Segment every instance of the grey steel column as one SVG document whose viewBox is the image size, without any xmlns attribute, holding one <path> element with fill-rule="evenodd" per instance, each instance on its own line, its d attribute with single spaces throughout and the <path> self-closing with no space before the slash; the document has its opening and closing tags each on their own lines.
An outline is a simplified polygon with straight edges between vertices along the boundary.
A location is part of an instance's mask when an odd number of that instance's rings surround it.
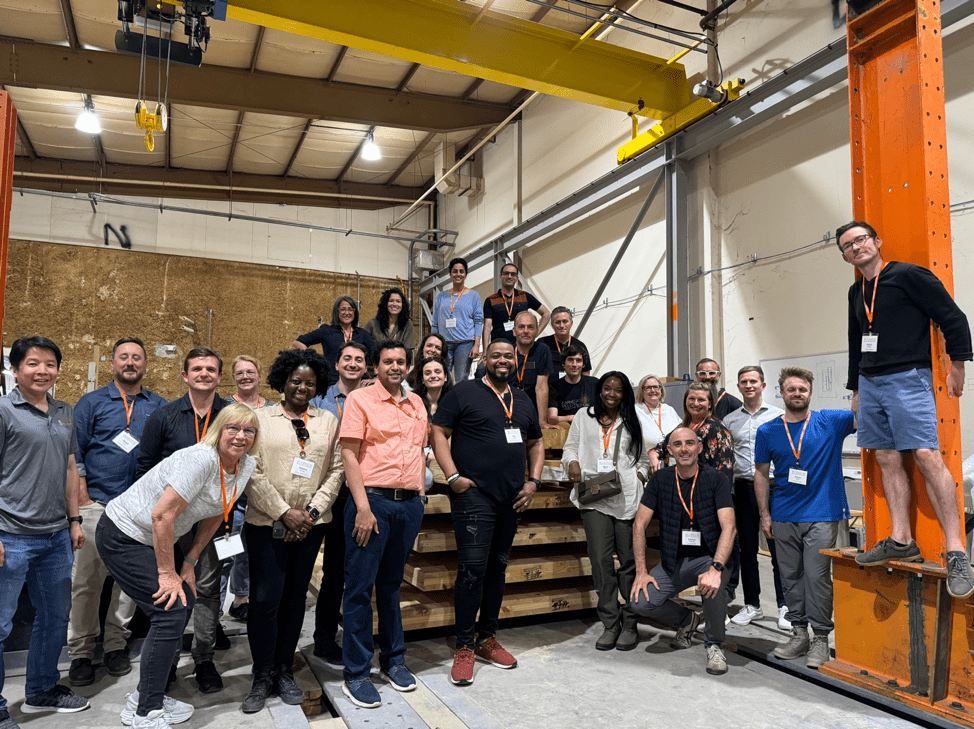
<svg viewBox="0 0 974 729">
<path fill-rule="evenodd" d="M 687 162 L 676 158 L 678 152 L 676 139 L 665 142 L 666 251 L 667 261 L 667 293 L 670 309 L 668 313 L 670 320 L 667 341 L 667 360 L 669 376 L 680 377 L 690 372 L 690 337 L 689 332 L 690 310 L 688 280 L 689 267 L 688 256 L 688 205 Z M 675 320 L 673 316 L 674 306 L 676 311 Z"/>
</svg>

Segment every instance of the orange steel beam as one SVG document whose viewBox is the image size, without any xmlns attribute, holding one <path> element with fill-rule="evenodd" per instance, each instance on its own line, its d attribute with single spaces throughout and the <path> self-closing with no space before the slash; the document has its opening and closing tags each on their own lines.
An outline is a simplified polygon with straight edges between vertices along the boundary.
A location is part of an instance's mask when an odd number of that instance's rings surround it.
<svg viewBox="0 0 974 729">
<path fill-rule="evenodd" d="M 12 201 L 13 177 L 17 131 L 17 114 L 15 106 L 7 93 L 0 90 L 0 333 L 2 329 L 5 307 L 5 289 L 9 232 Z"/>
</svg>

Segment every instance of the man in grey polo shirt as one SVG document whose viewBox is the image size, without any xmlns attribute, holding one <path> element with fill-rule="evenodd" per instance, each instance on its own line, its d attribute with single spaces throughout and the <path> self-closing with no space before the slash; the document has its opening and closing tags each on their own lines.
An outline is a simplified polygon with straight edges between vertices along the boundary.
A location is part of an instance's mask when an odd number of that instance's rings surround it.
<svg viewBox="0 0 974 729">
<path fill-rule="evenodd" d="M 64 713 L 87 709 L 90 703 L 59 683 L 58 658 L 65 642 L 71 599 L 71 573 L 74 550 L 80 549 L 84 542 L 78 503 L 79 478 L 74 455 L 77 448 L 73 407 L 50 396 L 48 391 L 56 383 L 62 357 L 60 349 L 44 336 L 16 339 L 8 357 L 18 386 L 7 396 L 0 398 L 0 725 L 5 729 L 16 729 L 1 691 L 4 683 L 3 642 L 10 632 L 19 597 L 25 582 L 37 613 L 29 647 L 24 703 L 20 709 L 25 713 L 52 711 Z"/>
</svg>

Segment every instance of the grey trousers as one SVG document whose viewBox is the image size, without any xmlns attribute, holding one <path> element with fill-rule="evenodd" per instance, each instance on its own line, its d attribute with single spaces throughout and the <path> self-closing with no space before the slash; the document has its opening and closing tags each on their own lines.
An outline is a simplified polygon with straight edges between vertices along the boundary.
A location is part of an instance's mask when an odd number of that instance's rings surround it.
<svg viewBox="0 0 974 729">
<path fill-rule="evenodd" d="M 841 522 L 773 522 L 772 527 L 776 543 L 778 563 L 788 611 L 786 616 L 793 626 L 803 628 L 810 625 L 816 635 L 827 635 L 835 627 L 832 619 L 833 601 L 833 586 L 831 574 L 831 558 L 820 554 L 821 549 L 835 548 Z"/>
<path fill-rule="evenodd" d="M 212 539 L 202 551 L 195 570 L 197 595 L 193 613 L 193 622 L 195 638 L 192 650 L 193 660 L 197 664 L 207 661 L 213 661 L 217 622 L 219 621 L 221 564 Z M 177 541 L 184 556 L 191 549 L 195 536 L 195 528 Z M 174 663 L 178 663 L 181 654 L 177 651 Z"/>
<path fill-rule="evenodd" d="M 621 520 L 592 509 L 582 509 L 581 514 L 586 536 L 587 550 L 591 562 L 594 585 L 598 594 L 597 613 L 605 628 L 610 629 L 626 628 L 636 629 L 637 617 L 628 602 L 635 576 L 635 561 L 633 551 L 633 520 Z M 618 557 L 620 566 L 617 571 L 613 557 L 614 553 Z M 626 601 L 623 606 L 619 601 L 620 591 Z"/>
<path fill-rule="evenodd" d="M 684 627 L 690 623 L 692 610 L 670 599 L 689 587 L 697 586 L 698 576 L 708 571 L 713 563 L 712 557 L 705 556 L 688 560 L 684 559 L 677 560 L 674 573 L 670 576 L 659 563 L 649 571 L 658 584 L 658 589 L 650 583 L 647 587 L 649 599 L 641 591 L 636 601 L 630 603 L 636 614 L 676 627 Z M 721 588 L 714 598 L 702 598 L 703 614 L 706 623 L 704 631 L 706 645 L 722 645 L 725 637 L 725 621 L 727 617 L 727 593 L 726 586 L 730 578 L 730 571 L 725 569 L 721 574 Z"/>
</svg>

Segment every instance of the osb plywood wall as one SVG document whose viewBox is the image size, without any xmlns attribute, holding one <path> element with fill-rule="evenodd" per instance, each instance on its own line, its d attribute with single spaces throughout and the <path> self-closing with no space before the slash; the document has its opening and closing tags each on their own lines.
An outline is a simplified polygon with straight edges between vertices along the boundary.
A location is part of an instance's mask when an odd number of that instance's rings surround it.
<svg viewBox="0 0 974 729">
<path fill-rule="evenodd" d="M 351 275 L 102 248 L 10 240 L 2 343 L 7 348 L 20 336 L 49 336 L 61 349 L 64 356 L 56 393 L 58 398 L 73 404 L 86 392 L 89 362 L 97 361 L 97 388 L 106 385 L 111 378 L 108 361 L 113 343 L 122 336 L 137 336 L 147 344 L 148 370 L 144 385 L 170 400 L 186 392 L 179 374 L 185 353 L 194 347 L 208 344 L 224 358 L 225 366 L 220 394 L 226 396 L 235 392 L 228 365 L 237 354 L 253 355 L 262 365 L 264 376 L 279 351 L 288 348 L 296 337 L 317 327 L 319 317 L 329 324 L 334 299 L 342 294 L 357 299 L 359 279 Z M 382 290 L 399 284 L 393 280 L 362 276 L 360 326 L 374 316 Z M 157 345 L 175 345 L 175 354 L 170 357 L 156 355 Z M 264 385 L 260 392 L 266 397 L 281 397 Z"/>
</svg>

